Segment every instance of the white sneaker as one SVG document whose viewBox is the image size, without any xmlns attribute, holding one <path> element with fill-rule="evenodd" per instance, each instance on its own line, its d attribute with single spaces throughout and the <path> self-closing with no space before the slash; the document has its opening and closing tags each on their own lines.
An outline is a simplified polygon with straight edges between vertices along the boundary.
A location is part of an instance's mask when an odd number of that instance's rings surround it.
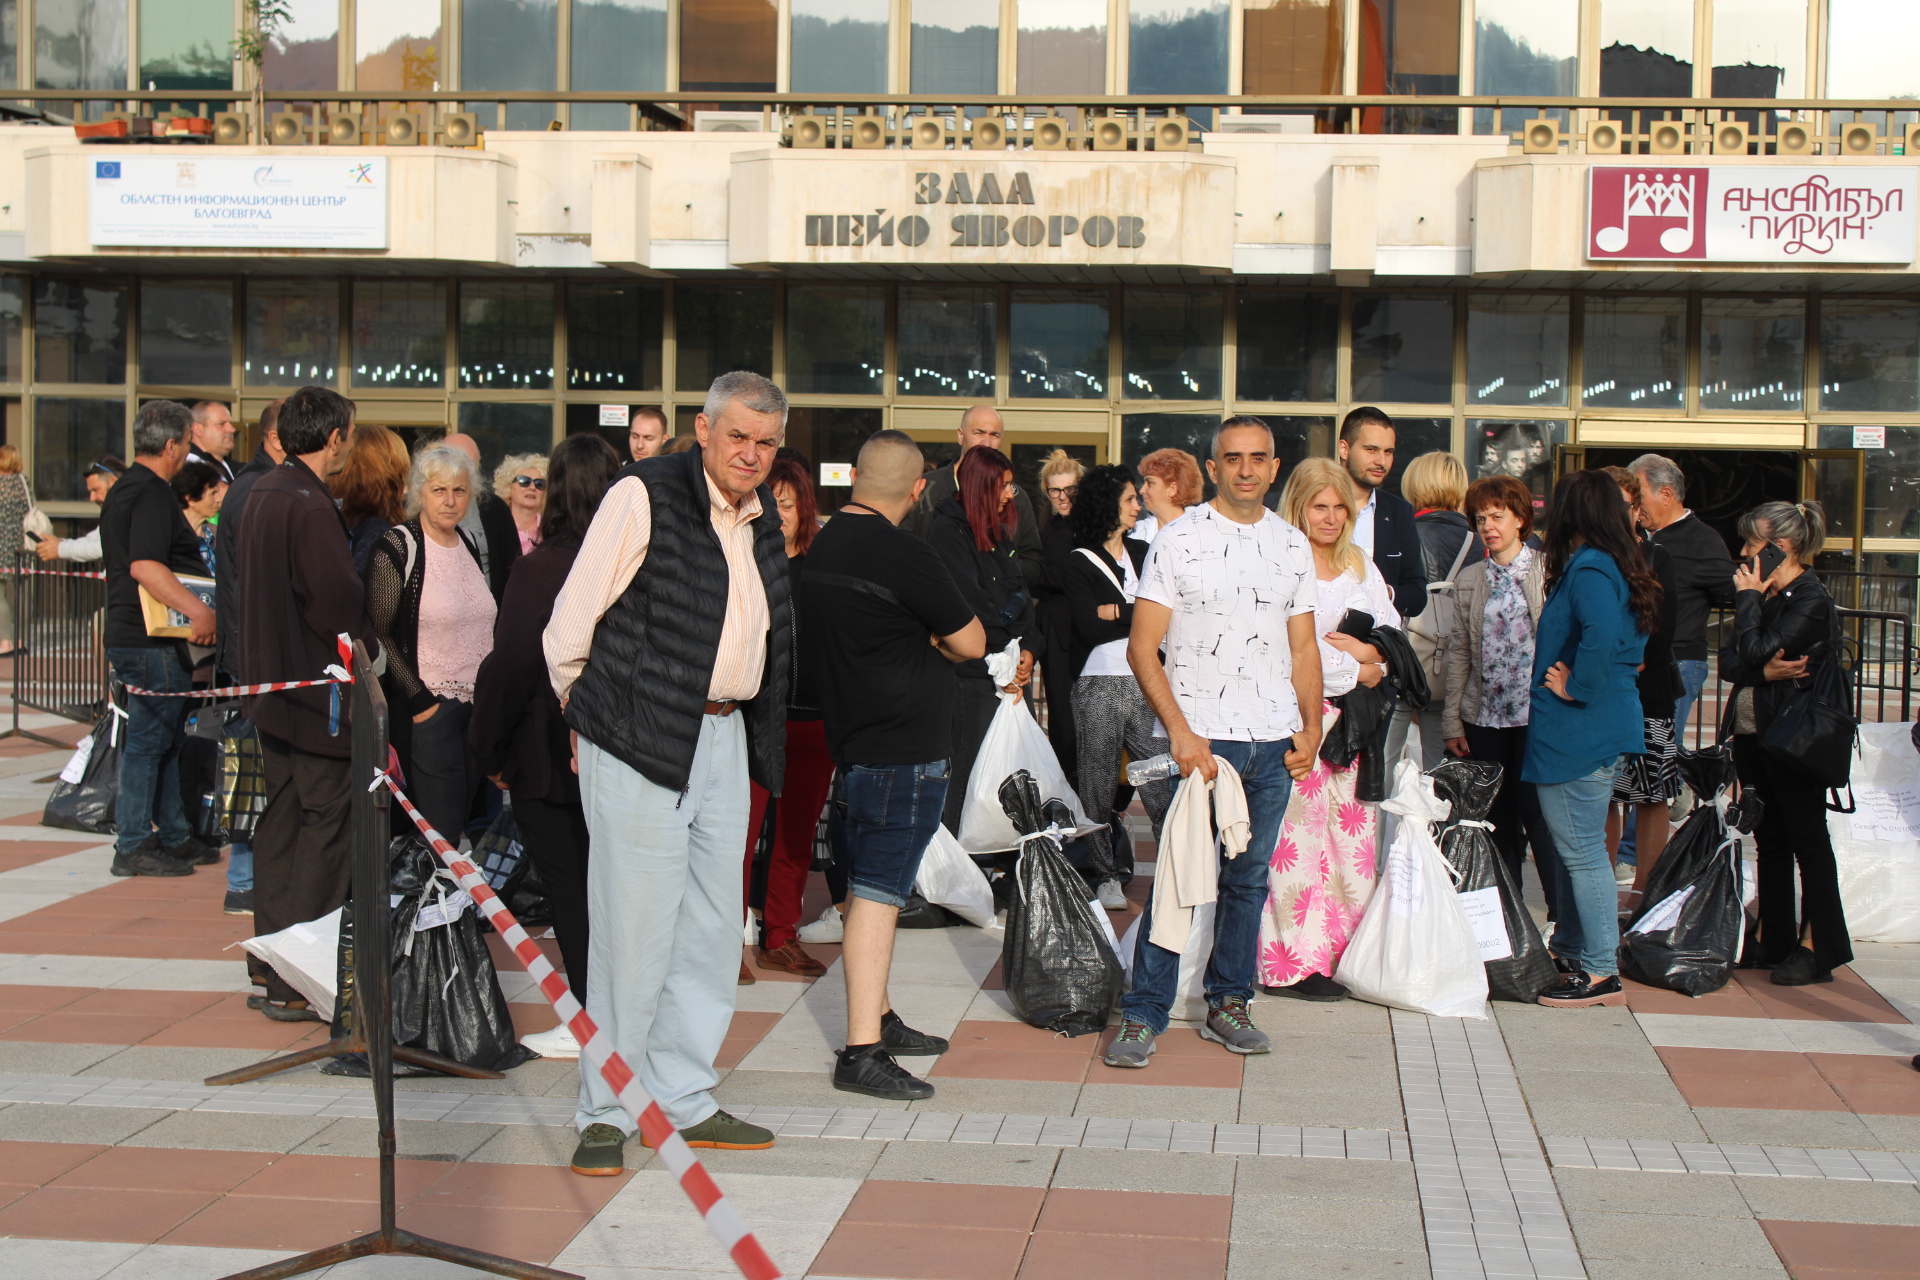
<svg viewBox="0 0 1920 1280">
<path fill-rule="evenodd" d="M 796 933 L 800 942 L 810 944 L 829 944 L 843 942 L 844 926 L 842 914 L 836 906 L 829 905 L 818 919 L 801 927 Z"/>
<path fill-rule="evenodd" d="M 1118 880 L 1106 880 L 1098 886 L 1098 900 L 1105 909 L 1112 911 L 1124 910 L 1130 905 Z"/>
<path fill-rule="evenodd" d="M 580 1055 L 580 1046 L 568 1027 L 563 1024 L 546 1031 L 521 1037 L 521 1043 L 544 1058 L 561 1059 L 577 1059 Z"/>
<path fill-rule="evenodd" d="M 1616 863 L 1614 867 L 1614 878 L 1617 886 L 1625 887 L 1631 886 L 1635 878 L 1636 870 L 1634 865 L 1626 863 Z"/>
</svg>

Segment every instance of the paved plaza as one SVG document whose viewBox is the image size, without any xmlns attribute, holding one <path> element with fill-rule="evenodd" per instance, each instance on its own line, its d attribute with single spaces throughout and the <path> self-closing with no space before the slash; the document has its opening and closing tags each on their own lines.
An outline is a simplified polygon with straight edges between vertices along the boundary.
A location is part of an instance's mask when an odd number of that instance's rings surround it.
<svg viewBox="0 0 1920 1280">
<path fill-rule="evenodd" d="M 812 984 L 771 972 L 743 990 L 722 1058 L 721 1104 L 781 1134 L 772 1151 L 699 1154 L 788 1276 L 963 1280 L 1580 1277 L 1602 1280 L 1882 1280 L 1920 1275 L 1920 1027 L 1920 946 L 1867 945 L 1833 985 L 1783 990 L 1754 973 L 1702 1000 L 1633 986 L 1628 1008 L 1564 1011 L 1497 1003 L 1489 1021 L 1431 1019 L 1354 1002 L 1323 1006 L 1263 998 L 1253 1012 L 1276 1041 L 1272 1055 L 1236 1059 L 1177 1023 L 1145 1072 L 1101 1065 L 1099 1037 L 1059 1038 L 1016 1021 L 1000 984 L 998 934 L 964 928 L 901 934 L 891 995 L 908 1022 L 954 1041 L 930 1071 L 938 1096 L 909 1108 L 834 1092 L 825 1074 L 845 1028 L 839 970 Z M 235 946 L 251 922 L 220 914 L 221 867 L 179 880 L 113 880 L 100 839 L 36 825 L 60 753 L 11 738 L 0 752 L 0 1278 L 202 1280 L 352 1236 L 376 1226 L 373 1120 L 366 1085 L 305 1068 L 243 1087 L 206 1088 L 203 1077 L 319 1041 L 318 1027 L 273 1023 L 245 1009 L 245 971 Z M 572 1062 L 533 1061 L 498 1082 L 400 1081 L 401 1226 L 602 1280 L 678 1280 L 733 1272 L 678 1188 L 635 1142 L 626 1176 L 589 1180 L 567 1171 L 576 1071 Z M 337 1278 L 474 1275 L 448 1264 L 382 1258 L 335 1268 Z M 495 951 L 523 1034 L 555 1020 L 503 952 Z"/>
</svg>

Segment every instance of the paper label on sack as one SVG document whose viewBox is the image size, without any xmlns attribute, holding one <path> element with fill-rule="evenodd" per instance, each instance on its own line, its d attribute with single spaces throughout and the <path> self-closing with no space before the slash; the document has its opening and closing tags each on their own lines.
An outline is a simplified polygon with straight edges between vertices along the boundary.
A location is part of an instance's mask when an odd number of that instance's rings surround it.
<svg viewBox="0 0 1920 1280">
<path fill-rule="evenodd" d="M 1697 888 L 1697 884 L 1689 886 L 1670 895 L 1644 916 L 1629 932 L 1645 935 L 1671 928 L 1677 921 L 1686 902 Z"/>
<path fill-rule="evenodd" d="M 1865 841 L 1910 842 L 1920 837 L 1920 781 L 1893 788 L 1857 785 L 1854 789 L 1855 812 L 1848 817 L 1852 839 Z"/>
<path fill-rule="evenodd" d="M 67 763 L 59 774 L 60 780 L 70 785 L 79 785 L 83 780 L 95 741 L 91 734 L 81 740 Z"/>
<path fill-rule="evenodd" d="M 474 902 L 464 889 L 458 889 L 436 902 L 423 904 L 416 915 L 413 927 L 414 933 L 449 924 L 460 917 Z"/>
<path fill-rule="evenodd" d="M 1387 870 L 1390 908 L 1393 914 L 1401 916 L 1416 915 L 1424 909 L 1426 887 L 1415 861 L 1413 850 L 1407 843 L 1396 841 L 1389 850 Z"/>
<path fill-rule="evenodd" d="M 1499 887 L 1491 886 L 1482 890 L 1458 893 L 1457 897 L 1476 938 L 1482 961 L 1487 962 L 1509 958 L 1514 954 L 1506 925 Z"/>
</svg>

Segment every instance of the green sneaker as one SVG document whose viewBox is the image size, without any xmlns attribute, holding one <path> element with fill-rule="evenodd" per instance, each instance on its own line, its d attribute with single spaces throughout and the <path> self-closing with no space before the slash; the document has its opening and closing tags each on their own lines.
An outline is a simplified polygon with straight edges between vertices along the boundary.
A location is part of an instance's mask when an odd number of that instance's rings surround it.
<svg viewBox="0 0 1920 1280">
<path fill-rule="evenodd" d="M 588 1126 L 582 1133 L 570 1165 L 574 1172 L 586 1176 L 616 1176 L 624 1171 L 623 1148 L 627 1136 L 615 1126 L 597 1122 Z"/>
<path fill-rule="evenodd" d="M 690 1147 L 730 1150 L 754 1150 L 770 1148 L 774 1145 L 775 1136 L 770 1130 L 749 1124 L 731 1115 L 723 1110 L 719 1110 L 702 1122 L 680 1131 L 682 1137 Z M 643 1145 L 650 1145 L 642 1135 Z"/>
</svg>

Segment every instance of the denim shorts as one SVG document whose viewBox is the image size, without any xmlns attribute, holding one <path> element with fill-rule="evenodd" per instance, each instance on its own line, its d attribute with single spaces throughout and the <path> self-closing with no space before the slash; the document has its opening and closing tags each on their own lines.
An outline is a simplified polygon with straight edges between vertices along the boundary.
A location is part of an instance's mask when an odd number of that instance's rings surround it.
<svg viewBox="0 0 1920 1280">
<path fill-rule="evenodd" d="M 890 765 L 848 765 L 843 772 L 843 793 L 847 804 L 846 831 L 849 894 L 887 905 L 903 907 L 913 889 L 923 855 L 940 823 L 949 781 L 949 761 L 944 759 L 927 763 Z"/>
</svg>

